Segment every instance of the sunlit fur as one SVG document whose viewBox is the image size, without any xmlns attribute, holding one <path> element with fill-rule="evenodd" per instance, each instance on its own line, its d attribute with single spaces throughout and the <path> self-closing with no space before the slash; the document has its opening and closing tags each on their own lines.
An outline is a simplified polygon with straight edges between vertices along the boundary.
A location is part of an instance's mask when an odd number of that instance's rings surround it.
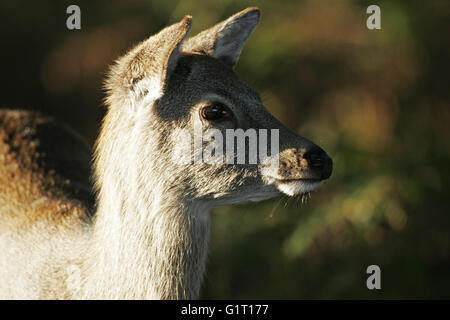
<svg viewBox="0 0 450 320">
<path fill-rule="evenodd" d="M 41 152 L 35 148 L 45 140 L 38 121 L 57 123 L 51 119 L 27 113 L 0 112 L 0 120 L 9 125 L 0 128 L 0 183 L 0 298 L 37 299 L 190 299 L 199 297 L 205 266 L 210 225 L 210 209 L 216 206 L 268 199 L 283 192 L 292 195 L 311 191 L 316 185 L 302 181 L 286 182 L 282 179 L 311 179 L 300 151 L 315 145 L 286 128 L 264 108 L 257 93 L 238 78 L 232 69 L 248 36 L 259 20 L 259 9 L 249 8 L 192 38 L 186 38 L 191 24 L 191 18 L 187 17 L 141 43 L 120 59 L 112 68 L 106 83 L 108 108 L 95 149 L 94 173 L 96 202 L 91 201 L 89 181 L 89 152 L 83 144 L 74 138 L 57 139 L 63 134 L 75 136 L 70 130 L 56 125 L 50 130 L 55 148 Z M 171 160 L 178 129 L 192 129 L 195 125 L 214 126 L 200 118 L 198 110 L 211 95 L 224 100 L 235 114 L 242 128 L 280 129 L 280 158 L 283 168 L 254 165 L 200 164 L 178 164 Z M 229 124 L 217 125 L 220 130 L 230 128 Z M 62 161 L 63 166 L 49 166 Z M 35 120 L 26 122 L 27 116 Z"/>
</svg>

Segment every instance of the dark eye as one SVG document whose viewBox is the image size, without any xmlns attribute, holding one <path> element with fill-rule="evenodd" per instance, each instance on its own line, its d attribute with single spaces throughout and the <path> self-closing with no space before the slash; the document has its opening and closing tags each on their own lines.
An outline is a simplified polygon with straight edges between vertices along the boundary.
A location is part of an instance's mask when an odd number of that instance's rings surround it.
<svg viewBox="0 0 450 320">
<path fill-rule="evenodd" d="M 232 114 L 228 107 L 220 103 L 213 103 L 215 104 L 208 105 L 201 108 L 200 113 L 202 117 L 206 120 L 213 121 L 224 120 L 228 120 L 232 118 Z"/>
</svg>

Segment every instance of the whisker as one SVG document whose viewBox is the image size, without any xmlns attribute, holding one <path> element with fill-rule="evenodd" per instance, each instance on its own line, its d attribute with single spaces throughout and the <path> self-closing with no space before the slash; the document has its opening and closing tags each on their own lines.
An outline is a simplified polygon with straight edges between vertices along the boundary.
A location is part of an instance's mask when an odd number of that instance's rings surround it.
<svg viewBox="0 0 450 320">
<path fill-rule="evenodd" d="M 275 202 L 271 210 L 271 211 L 266 219 L 270 219 L 273 218 L 273 214 L 279 206 L 282 200 L 282 198 L 279 199 L 279 200 Z"/>
</svg>

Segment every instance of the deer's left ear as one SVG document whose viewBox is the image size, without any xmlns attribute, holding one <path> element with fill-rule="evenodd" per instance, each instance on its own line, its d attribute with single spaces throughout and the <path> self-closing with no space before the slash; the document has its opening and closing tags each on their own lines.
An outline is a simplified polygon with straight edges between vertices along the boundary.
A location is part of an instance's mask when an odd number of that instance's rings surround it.
<svg viewBox="0 0 450 320">
<path fill-rule="evenodd" d="M 124 56 L 119 58 L 115 65 L 110 69 L 109 76 L 105 84 L 106 89 L 111 92 L 110 100 L 113 94 L 119 97 L 127 96 L 131 93 L 133 97 L 138 98 L 150 93 L 151 97 L 158 98 L 161 94 L 166 82 L 175 68 L 179 59 L 182 54 L 179 50 L 183 41 L 189 32 L 191 25 L 191 17 L 187 16 L 179 22 L 165 28 L 157 34 L 152 36 L 138 45 Z"/>
<path fill-rule="evenodd" d="M 259 21 L 260 15 L 259 9 L 255 7 L 250 7 L 232 16 L 226 20 L 200 33 L 194 37 L 188 39 L 184 42 L 182 47 L 184 51 L 198 52 L 207 54 L 218 59 L 231 66 L 235 65 L 239 57 L 241 51 L 246 40 Z"/>
</svg>

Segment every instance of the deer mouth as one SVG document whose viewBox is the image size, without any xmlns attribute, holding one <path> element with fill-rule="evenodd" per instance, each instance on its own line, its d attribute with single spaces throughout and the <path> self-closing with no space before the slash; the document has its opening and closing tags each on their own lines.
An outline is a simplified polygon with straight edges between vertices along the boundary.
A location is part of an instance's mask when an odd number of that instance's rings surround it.
<svg viewBox="0 0 450 320">
<path fill-rule="evenodd" d="M 321 184 L 322 180 L 318 179 L 282 179 L 274 178 L 274 183 L 279 191 L 287 195 L 291 196 L 304 194 L 312 191 L 318 187 Z"/>
<path fill-rule="evenodd" d="M 275 178 L 275 181 L 282 184 L 287 183 L 297 182 L 312 183 L 321 182 L 321 180 L 319 179 L 304 179 L 300 178 L 294 179 L 281 179 Z"/>
</svg>

